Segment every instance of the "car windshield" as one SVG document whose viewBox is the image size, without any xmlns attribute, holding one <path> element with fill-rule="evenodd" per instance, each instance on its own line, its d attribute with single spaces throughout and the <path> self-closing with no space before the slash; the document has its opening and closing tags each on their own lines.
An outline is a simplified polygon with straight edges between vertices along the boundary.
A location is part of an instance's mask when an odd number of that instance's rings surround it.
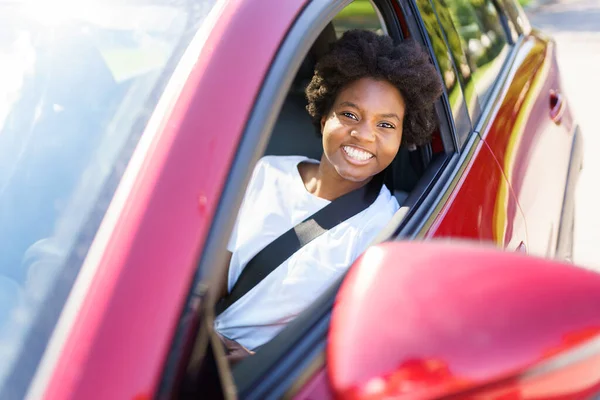
<svg viewBox="0 0 600 400">
<path fill-rule="evenodd" d="M 0 3 L 0 388 L 5 395 L 6 388 L 12 385 L 12 393 L 19 393 L 29 382 L 42 355 L 75 278 L 140 135 L 181 55 L 217 0 L 124 0 L 120 1 L 108 0 L 37 0 Z"/>
</svg>

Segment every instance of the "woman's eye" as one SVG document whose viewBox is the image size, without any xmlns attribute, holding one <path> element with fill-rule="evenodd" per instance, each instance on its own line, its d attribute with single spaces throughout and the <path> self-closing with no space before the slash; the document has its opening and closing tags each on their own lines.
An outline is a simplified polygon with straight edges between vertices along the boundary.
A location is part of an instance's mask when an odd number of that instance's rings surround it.
<svg viewBox="0 0 600 400">
<path fill-rule="evenodd" d="M 343 112 L 342 115 L 348 118 L 350 118 L 354 120 L 358 120 L 358 118 L 353 114 L 349 112 Z"/>
<path fill-rule="evenodd" d="M 391 124 L 386 122 L 383 122 L 378 125 L 384 128 L 394 129 L 395 128 L 394 125 Z"/>
</svg>

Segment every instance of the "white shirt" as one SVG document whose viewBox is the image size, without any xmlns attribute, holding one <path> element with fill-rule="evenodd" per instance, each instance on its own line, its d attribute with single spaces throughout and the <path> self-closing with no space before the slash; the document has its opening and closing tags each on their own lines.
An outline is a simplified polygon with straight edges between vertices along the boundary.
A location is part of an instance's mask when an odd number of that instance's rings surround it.
<svg viewBox="0 0 600 400">
<path fill-rule="evenodd" d="M 304 246 L 273 271 L 256 286 L 216 318 L 215 327 L 221 334 L 240 343 L 249 349 L 255 349 L 270 340 L 342 275 L 353 262 L 368 246 L 400 207 L 384 184 L 375 202 L 366 209 L 331 229 Z M 278 237 L 331 202 L 307 192 L 297 167 L 300 162 L 319 162 L 302 156 L 266 156 L 259 161 L 253 172 L 227 248 L 232 254 L 228 278 L 228 291 L 230 291 L 246 265 L 257 253 Z"/>
</svg>

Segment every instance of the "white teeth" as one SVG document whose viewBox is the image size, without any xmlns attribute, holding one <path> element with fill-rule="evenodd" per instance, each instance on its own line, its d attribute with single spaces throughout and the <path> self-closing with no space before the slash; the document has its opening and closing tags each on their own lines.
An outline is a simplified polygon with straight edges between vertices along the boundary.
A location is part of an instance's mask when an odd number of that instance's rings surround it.
<svg viewBox="0 0 600 400">
<path fill-rule="evenodd" d="M 373 157 L 374 156 L 370 153 L 350 146 L 344 146 L 343 149 L 350 157 L 360 161 L 365 161 Z"/>
</svg>

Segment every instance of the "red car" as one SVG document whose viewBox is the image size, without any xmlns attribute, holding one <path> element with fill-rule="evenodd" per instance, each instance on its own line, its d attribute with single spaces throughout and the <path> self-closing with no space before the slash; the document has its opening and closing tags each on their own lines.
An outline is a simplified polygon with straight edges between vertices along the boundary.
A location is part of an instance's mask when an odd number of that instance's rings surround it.
<svg viewBox="0 0 600 400">
<path fill-rule="evenodd" d="M 397 41 L 412 37 L 429 51 L 446 89 L 436 108 L 439 125 L 430 144 L 400 149 L 386 183 L 402 206 L 376 242 L 430 238 L 464 238 L 531 255 L 569 260 L 572 246 L 574 189 L 582 161 L 581 136 L 561 89 L 554 41 L 530 26 L 522 10 L 511 0 L 284 0 L 216 0 L 89 2 L 11 2 L 0 5 L 0 380 L 0 398 L 109 399 L 184 396 L 219 396 L 247 398 L 349 396 L 367 395 L 340 391 L 335 370 L 325 379 L 324 366 L 333 367 L 326 345 L 337 284 L 255 355 L 229 370 L 211 332 L 217 271 L 253 166 L 263 154 L 319 156 L 321 142 L 313 135 L 303 93 L 318 58 L 346 30 L 357 28 L 388 34 Z M 412 258 L 396 251 L 396 257 L 369 258 L 370 262 L 398 263 L 398 269 L 410 268 Z M 532 324 L 514 330 L 513 336 L 543 334 Z M 489 356 L 490 371 L 503 371 L 502 356 Z M 389 325 L 402 330 L 402 316 L 389 315 Z M 370 329 L 376 342 L 379 326 L 367 325 L 353 329 Z M 364 364 L 362 372 L 377 374 L 374 364 Z M 465 281 L 462 291 L 476 290 L 478 284 Z M 441 368 L 435 354 L 434 361 L 418 368 Z M 353 346 L 369 347 L 370 336 L 357 336 L 366 340 Z M 362 287 L 378 299 L 376 287 Z M 460 378 L 479 382 L 482 376 Z M 525 289 L 515 286 L 515 297 Z M 525 297 L 527 305 L 538 300 Z"/>
</svg>

